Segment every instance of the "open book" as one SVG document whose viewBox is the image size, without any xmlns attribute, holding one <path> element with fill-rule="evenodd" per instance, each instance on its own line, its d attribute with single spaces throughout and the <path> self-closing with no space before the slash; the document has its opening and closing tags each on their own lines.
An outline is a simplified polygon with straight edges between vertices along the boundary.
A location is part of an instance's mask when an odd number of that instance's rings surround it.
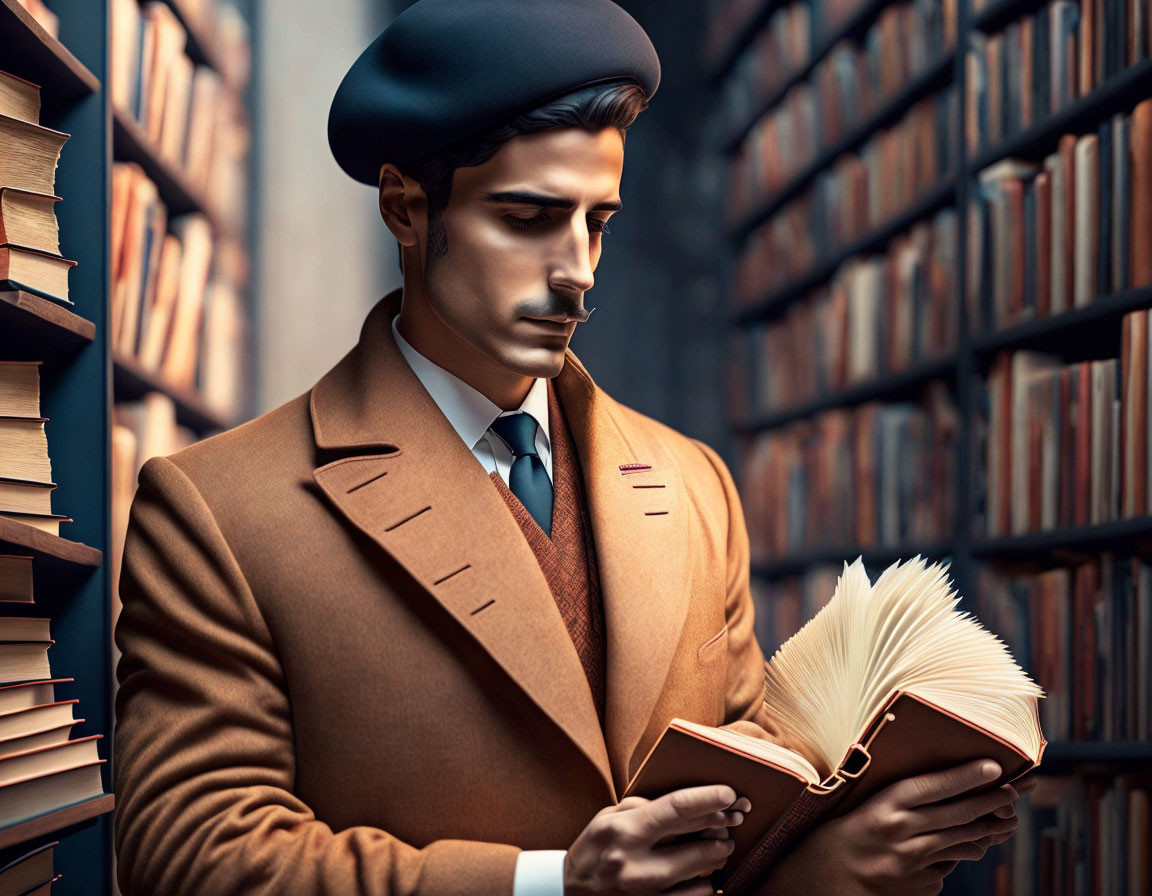
<svg viewBox="0 0 1152 896">
<path fill-rule="evenodd" d="M 776 652 L 766 666 L 766 708 L 771 721 L 795 750 L 741 733 L 674 719 L 641 765 L 624 794 L 653 798 L 682 787 L 724 783 L 750 799 L 752 808 L 741 825 L 729 830 L 736 849 L 712 882 L 728 896 L 749 892 L 776 860 L 819 820 L 848 812 L 876 792 L 901 779 L 990 757 L 999 763 L 1004 773 L 989 788 L 1014 780 L 1039 764 L 1045 746 L 1036 706 L 1042 690 L 1019 668 L 1003 643 L 956 607 L 959 602 L 946 577 L 946 567 L 916 559 L 891 565 L 872 585 L 859 558 L 844 568 L 830 602 Z"/>
</svg>

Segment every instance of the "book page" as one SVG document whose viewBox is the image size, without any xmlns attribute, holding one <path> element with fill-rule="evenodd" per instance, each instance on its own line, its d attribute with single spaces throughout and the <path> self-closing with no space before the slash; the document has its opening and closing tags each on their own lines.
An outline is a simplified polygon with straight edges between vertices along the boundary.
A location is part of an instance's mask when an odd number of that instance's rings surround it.
<svg viewBox="0 0 1152 896">
<path fill-rule="evenodd" d="M 776 652 L 767 665 L 767 708 L 774 720 L 823 777 L 829 775 L 862 735 L 872 718 L 896 690 L 909 692 L 998 736 L 1036 760 L 1043 742 L 1036 705 L 1042 691 L 1017 665 L 1005 645 L 969 615 L 956 610 L 959 601 L 946 576 L 946 567 L 916 559 L 891 565 L 872 585 L 860 559 L 844 567 L 831 601 Z"/>
</svg>

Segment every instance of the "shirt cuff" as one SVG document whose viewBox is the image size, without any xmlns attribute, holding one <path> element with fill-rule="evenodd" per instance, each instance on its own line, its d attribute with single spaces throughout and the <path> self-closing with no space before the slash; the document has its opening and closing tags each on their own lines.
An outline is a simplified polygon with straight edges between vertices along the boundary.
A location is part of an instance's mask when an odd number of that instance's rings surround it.
<svg viewBox="0 0 1152 896">
<path fill-rule="evenodd" d="M 564 896 L 564 862 L 567 850 L 525 850 L 518 854 L 514 877 L 513 896 Z"/>
</svg>

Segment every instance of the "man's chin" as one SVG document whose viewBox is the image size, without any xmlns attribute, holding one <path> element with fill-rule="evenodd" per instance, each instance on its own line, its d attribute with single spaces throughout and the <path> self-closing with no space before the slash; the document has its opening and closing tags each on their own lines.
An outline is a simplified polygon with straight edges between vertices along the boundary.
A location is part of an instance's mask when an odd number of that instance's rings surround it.
<svg viewBox="0 0 1152 896">
<path fill-rule="evenodd" d="M 565 363 L 565 348 L 550 349 L 543 349 L 536 347 L 526 351 L 520 351 L 501 359 L 502 365 L 520 375 L 535 378 L 553 378 L 559 374 Z"/>
</svg>

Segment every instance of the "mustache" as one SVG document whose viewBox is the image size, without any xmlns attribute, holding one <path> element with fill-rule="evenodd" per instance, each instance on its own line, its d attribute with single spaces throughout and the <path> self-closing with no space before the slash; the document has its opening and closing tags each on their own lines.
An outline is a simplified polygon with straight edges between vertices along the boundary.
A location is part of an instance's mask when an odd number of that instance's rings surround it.
<svg viewBox="0 0 1152 896">
<path fill-rule="evenodd" d="M 577 297 L 574 302 L 560 297 L 551 297 L 543 300 L 527 300 L 516 307 L 517 315 L 540 318 L 562 316 L 580 323 L 585 323 L 596 308 L 584 309 L 582 297 Z"/>
</svg>

